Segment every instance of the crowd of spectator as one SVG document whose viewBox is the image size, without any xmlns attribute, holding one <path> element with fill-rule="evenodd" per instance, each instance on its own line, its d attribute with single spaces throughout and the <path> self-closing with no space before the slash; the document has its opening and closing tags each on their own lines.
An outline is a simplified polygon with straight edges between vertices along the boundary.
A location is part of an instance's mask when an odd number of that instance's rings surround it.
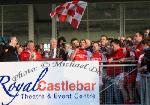
<svg viewBox="0 0 150 105">
<path fill-rule="evenodd" d="M 29 41 L 24 45 L 19 45 L 19 44 L 16 37 L 14 36 L 10 37 L 7 43 L 4 43 L 0 45 L 0 61 L 2 62 L 17 61 L 48 61 L 55 60 L 76 61 L 99 61 L 100 63 L 111 64 L 121 64 L 125 62 L 137 64 L 137 69 L 130 74 L 127 75 L 129 76 L 124 77 L 122 84 L 123 84 L 121 90 L 120 89 L 123 99 L 121 103 L 121 101 L 118 97 L 117 87 L 116 89 L 114 85 L 111 89 L 107 89 L 105 94 L 104 94 L 107 100 L 106 102 L 109 104 L 114 103 L 118 103 L 133 104 L 137 102 L 137 101 L 134 95 L 132 95 L 133 92 L 131 88 L 136 88 L 136 86 L 139 86 L 140 77 L 139 74 L 144 73 L 150 73 L 150 29 L 148 29 L 144 32 L 136 32 L 134 36 L 132 37 L 120 37 L 116 39 L 109 38 L 105 35 L 100 35 L 100 38 L 96 41 L 92 41 L 88 39 L 82 39 L 80 40 L 76 38 L 72 38 L 70 42 L 71 43 L 67 43 L 65 37 L 59 37 L 58 40 L 55 38 L 51 38 L 49 42 L 50 46 L 45 49 L 44 44 L 44 43 L 39 44 L 41 45 L 35 45 L 35 42 L 31 40 Z M 124 74 L 127 72 L 120 69 L 117 69 L 107 68 L 106 76 L 115 79 L 119 74 L 120 76 L 123 72 Z M 111 84 L 112 84 L 112 81 L 108 80 L 107 79 L 102 77 L 103 80 L 101 82 L 102 88 L 105 88 Z M 113 90 L 115 95 L 113 97 L 114 100 L 110 99 L 110 94 L 112 94 L 112 90 Z M 137 92 L 137 93 L 140 97 L 140 93 Z M 117 63 L 115 62 L 113 61 L 117 61 Z"/>
</svg>

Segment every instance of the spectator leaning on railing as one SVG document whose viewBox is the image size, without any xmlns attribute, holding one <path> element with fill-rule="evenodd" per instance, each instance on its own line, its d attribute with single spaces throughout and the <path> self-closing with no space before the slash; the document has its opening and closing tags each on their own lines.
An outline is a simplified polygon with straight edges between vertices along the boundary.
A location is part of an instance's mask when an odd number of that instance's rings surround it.
<svg viewBox="0 0 150 105">
<path fill-rule="evenodd" d="M 137 32 L 134 37 L 135 44 L 135 48 L 134 55 L 135 53 L 135 58 L 137 61 L 139 57 L 143 52 L 143 48 L 141 43 L 143 39 L 143 35 L 144 36 L 142 32 Z"/>
<path fill-rule="evenodd" d="M 136 67 L 125 67 L 123 68 L 124 70 L 124 75 L 122 88 L 121 88 L 124 100 L 124 104 L 134 104 L 136 102 L 135 99 L 135 88 L 136 84 L 135 86 L 136 81 L 137 71 L 135 68 Z M 128 40 L 126 40 L 125 43 L 124 48 L 126 48 L 126 53 L 125 51 L 126 55 L 126 58 L 123 58 L 121 61 L 125 62 L 123 63 L 127 65 L 130 64 L 134 64 L 136 63 L 135 58 L 135 56 L 134 51 L 136 50 L 132 50 L 133 46 L 133 42 Z"/>
<path fill-rule="evenodd" d="M 118 85 L 120 84 L 115 84 L 113 85 L 107 89 L 106 89 L 105 93 L 106 97 L 106 104 L 114 104 L 112 103 L 118 104 L 123 103 L 121 97 L 121 90 L 117 88 L 121 87 Z M 119 40 L 115 39 L 111 41 L 111 45 L 113 50 L 112 54 L 109 56 L 108 60 L 108 64 L 116 64 L 112 61 L 115 60 L 119 60 L 125 57 L 125 55 L 122 48 L 121 47 L 121 42 Z M 113 84 L 112 80 L 111 79 L 112 79 L 116 82 L 115 80 L 120 76 L 121 77 L 123 71 L 122 71 L 121 67 L 107 67 L 107 77 L 104 83 L 105 87 L 106 88 L 112 84 Z M 109 79 L 107 79 L 108 77 Z M 117 62 L 116 63 L 117 65 Z M 113 97 L 110 97 L 111 96 Z"/>
<path fill-rule="evenodd" d="M 149 70 L 149 69 L 147 69 L 147 67 L 146 67 L 147 65 L 146 64 L 148 63 L 146 61 L 148 61 L 149 58 L 150 58 L 150 55 L 149 56 L 150 40 L 147 40 L 147 39 L 143 40 L 141 43 L 142 43 L 143 49 L 144 49 L 144 53 L 140 55 L 139 60 L 138 60 L 138 68 L 139 68 L 139 72 L 143 72 L 143 73 L 146 73 L 147 72 L 147 70 Z M 145 67 L 144 67 L 145 66 Z M 142 68 L 143 67 L 143 68 Z M 145 67 L 146 67 L 146 68 Z"/>
<path fill-rule="evenodd" d="M 138 60 L 138 64 L 137 68 L 138 66 L 137 70 L 138 68 L 138 73 L 136 79 L 136 86 L 138 95 L 141 97 L 141 93 L 142 85 L 141 87 L 142 81 L 141 73 L 142 74 L 148 74 L 148 70 L 150 70 L 150 68 L 148 68 L 148 66 L 150 63 L 150 62 L 147 62 L 147 58 L 149 58 L 150 60 L 150 55 L 149 57 L 150 52 L 149 55 L 147 52 L 150 46 L 150 41 L 146 39 L 141 42 L 144 50 L 144 53 L 140 55 L 139 59 Z"/>
</svg>

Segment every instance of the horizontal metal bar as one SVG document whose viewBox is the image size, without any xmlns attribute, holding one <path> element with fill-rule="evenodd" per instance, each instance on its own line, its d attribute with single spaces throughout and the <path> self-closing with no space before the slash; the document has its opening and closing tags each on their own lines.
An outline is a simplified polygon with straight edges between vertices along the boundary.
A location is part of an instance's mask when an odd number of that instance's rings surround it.
<svg viewBox="0 0 150 105">
<path fill-rule="evenodd" d="M 88 20 L 85 19 L 81 20 L 82 22 L 89 21 L 97 22 L 100 21 L 120 21 L 120 19 L 90 19 Z M 135 19 L 129 18 L 123 19 L 126 21 L 144 21 L 142 20 L 146 21 L 144 20 L 149 21 L 150 19 L 148 18 L 139 18 Z"/>
<path fill-rule="evenodd" d="M 81 20 L 82 22 L 87 21 L 97 21 L 95 22 L 100 21 L 120 21 L 119 17 L 118 19 L 91 19 L 87 20 L 85 19 Z"/>
<path fill-rule="evenodd" d="M 135 19 L 131 18 L 133 19 L 129 18 L 124 20 L 127 21 L 144 21 L 142 20 L 147 21 L 145 20 L 149 21 L 150 19 L 150 18 L 140 18 L 138 19 L 139 18 Z"/>
<path fill-rule="evenodd" d="M 134 63 L 138 61 L 136 60 L 125 60 L 125 61 L 121 63 Z M 120 60 L 113 60 L 112 63 L 120 63 Z M 107 63 L 109 61 L 100 61 L 100 63 Z"/>
<path fill-rule="evenodd" d="M 72 1 L 70 0 L 46 0 L 48 1 L 42 0 L 44 1 L 40 0 L 33 0 L 35 1 L 31 0 L 24 0 L 26 1 L 20 0 L 15 0 L 17 1 L 10 0 L 6 2 L 6 0 L 4 0 L 4 1 L 0 3 L 0 4 L 7 5 L 12 5 L 27 4 L 48 4 L 46 3 L 52 4 L 59 3 L 63 3 L 67 1 Z M 143 3 L 143 2 L 147 3 L 150 1 L 146 0 L 141 1 L 143 0 L 88 0 L 88 1 L 89 4 L 96 3 L 102 4 L 106 3 L 109 4 L 114 3 L 112 4 L 117 4 L 120 3 L 118 4 L 123 3 Z M 83 0 L 83 1 L 87 1 L 87 0 Z"/>
<path fill-rule="evenodd" d="M 9 24 L 22 23 L 28 23 L 28 21 L 6 21 L 2 22 L 5 24 Z M 0 23 L 2 23 L 1 21 Z"/>
<path fill-rule="evenodd" d="M 148 74 L 141 74 L 142 77 L 150 78 L 150 73 Z"/>
<path fill-rule="evenodd" d="M 138 65 L 134 64 L 107 64 L 103 65 L 100 65 L 100 67 L 136 67 Z"/>
<path fill-rule="evenodd" d="M 141 104 L 99 104 L 102 105 L 143 105 Z"/>
<path fill-rule="evenodd" d="M 28 6 L 30 4 L 6 4 L 8 5 L 4 4 L 2 5 L 1 3 L 0 6 L 8 7 L 9 6 Z"/>
</svg>

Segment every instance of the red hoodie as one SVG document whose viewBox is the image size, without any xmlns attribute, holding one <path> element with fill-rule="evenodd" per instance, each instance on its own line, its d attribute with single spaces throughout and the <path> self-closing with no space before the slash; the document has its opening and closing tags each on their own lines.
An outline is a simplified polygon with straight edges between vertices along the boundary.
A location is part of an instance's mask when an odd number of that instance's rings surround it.
<svg viewBox="0 0 150 105">
<path fill-rule="evenodd" d="M 110 76 L 115 76 L 123 72 L 122 69 L 122 67 L 108 67 L 107 70 L 107 75 Z M 116 52 L 111 55 L 110 57 L 114 59 L 112 60 L 118 60 L 125 57 L 125 55 L 122 48 L 119 48 Z M 110 64 L 117 64 L 113 62 L 111 63 L 107 63 Z"/>
<path fill-rule="evenodd" d="M 136 60 L 138 60 L 140 56 L 143 52 L 143 48 L 141 43 L 137 45 L 136 48 L 135 53 L 134 51 L 135 55 Z"/>
</svg>

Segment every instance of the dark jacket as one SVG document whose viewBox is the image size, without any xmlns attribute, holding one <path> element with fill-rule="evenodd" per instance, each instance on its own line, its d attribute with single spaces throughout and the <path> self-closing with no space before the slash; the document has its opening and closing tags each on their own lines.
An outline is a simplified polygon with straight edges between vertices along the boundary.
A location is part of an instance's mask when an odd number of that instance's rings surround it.
<svg viewBox="0 0 150 105">
<path fill-rule="evenodd" d="M 0 47 L 0 62 L 4 61 L 3 60 L 4 50 L 4 45 L 1 44 Z"/>
<path fill-rule="evenodd" d="M 56 58 L 62 58 L 64 61 L 65 57 L 65 51 L 63 49 L 59 48 L 57 48 L 56 51 Z M 52 58 L 53 57 L 53 53 L 51 48 L 49 54 L 49 58 Z"/>
<path fill-rule="evenodd" d="M 18 52 L 17 54 L 17 49 L 15 47 L 8 45 L 6 45 L 4 49 L 3 60 L 4 62 L 11 61 L 19 61 Z"/>
</svg>

